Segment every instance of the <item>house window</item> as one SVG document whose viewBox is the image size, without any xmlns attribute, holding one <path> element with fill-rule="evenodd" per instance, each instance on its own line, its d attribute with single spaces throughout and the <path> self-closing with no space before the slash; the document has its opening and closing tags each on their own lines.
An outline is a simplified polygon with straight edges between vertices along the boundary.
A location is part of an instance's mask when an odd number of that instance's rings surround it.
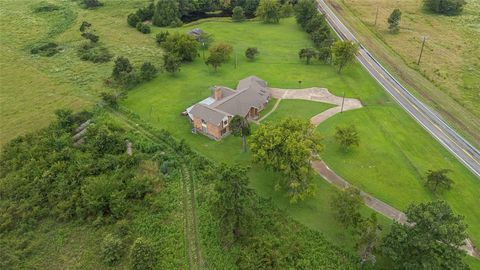
<svg viewBox="0 0 480 270">
<path fill-rule="evenodd" d="M 201 121 L 202 125 L 206 125 L 207 123 L 203 118 Z"/>
</svg>

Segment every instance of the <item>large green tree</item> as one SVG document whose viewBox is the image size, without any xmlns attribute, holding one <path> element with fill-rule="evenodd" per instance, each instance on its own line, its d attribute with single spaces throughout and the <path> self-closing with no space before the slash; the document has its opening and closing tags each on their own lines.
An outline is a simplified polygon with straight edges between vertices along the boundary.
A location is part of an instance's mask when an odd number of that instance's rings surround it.
<svg viewBox="0 0 480 270">
<path fill-rule="evenodd" d="M 299 0 L 297 4 L 295 6 L 295 15 L 297 23 L 300 24 L 301 27 L 305 29 L 306 26 L 310 19 L 318 13 L 316 6 L 317 5 L 315 1 L 313 0 Z"/>
<path fill-rule="evenodd" d="M 329 28 L 327 23 L 323 15 L 319 13 L 315 13 L 308 21 L 305 26 L 304 30 L 308 33 L 312 33 L 319 30 L 327 32 L 329 31 Z"/>
<path fill-rule="evenodd" d="M 292 203 L 302 200 L 308 196 L 313 194 L 314 190 L 312 182 L 310 162 L 322 149 L 321 138 L 315 131 L 314 126 L 307 121 L 290 118 L 287 118 L 279 122 L 269 122 L 260 126 L 251 136 L 250 144 L 253 155 L 254 161 L 262 164 L 266 167 L 282 173 L 284 177 L 281 183 L 288 193 L 289 198 Z"/>
<path fill-rule="evenodd" d="M 236 165 L 230 166 L 222 165 L 220 169 L 220 176 L 215 186 L 218 195 L 218 199 L 215 203 L 216 214 L 219 216 L 222 226 L 222 235 L 224 236 L 224 240 L 229 244 L 234 243 L 247 234 L 250 227 L 250 219 L 252 216 L 252 207 L 253 191 L 249 186 L 249 182 L 247 174 L 247 168 Z"/>
<path fill-rule="evenodd" d="M 165 50 L 169 52 L 178 56 L 183 61 L 191 62 L 197 57 L 199 44 L 193 37 L 183 33 L 174 32 L 176 33 L 169 34 L 166 39 L 161 45 Z"/>
<path fill-rule="evenodd" d="M 454 214 L 452 210 L 446 202 L 442 201 L 436 201 L 414 205 L 410 205 L 406 211 L 407 220 L 408 224 L 400 224 L 396 222 L 392 225 L 389 233 L 384 239 L 382 247 L 383 253 L 394 262 L 392 265 L 395 269 L 449 269 L 453 270 L 462 269 L 469 269 L 462 260 L 465 255 L 464 251 L 460 249 L 467 237 L 466 230 L 467 226 L 463 221 L 463 217 Z"/>
<path fill-rule="evenodd" d="M 338 41 L 333 44 L 332 49 L 332 64 L 338 68 L 338 72 L 340 73 L 344 67 L 353 62 L 354 62 L 355 56 L 355 55 L 358 51 L 358 45 L 355 43 L 351 41 Z"/>
<path fill-rule="evenodd" d="M 464 0 L 423 0 L 423 2 L 424 8 L 432 12 L 448 15 L 454 15 L 458 14 L 462 11 L 464 6 L 467 2 Z"/>
<path fill-rule="evenodd" d="M 234 136 L 241 136 L 242 138 L 242 144 L 243 152 L 247 152 L 246 137 L 251 135 L 251 128 L 247 119 L 244 117 L 237 115 L 235 115 L 230 122 L 230 127 Z"/>
<path fill-rule="evenodd" d="M 450 189 L 453 183 L 453 181 L 447 174 L 452 170 L 446 169 L 442 169 L 438 170 L 429 170 L 427 173 L 425 185 L 430 191 L 436 194 L 440 193 L 443 191 Z"/>
<path fill-rule="evenodd" d="M 217 72 L 218 67 L 229 60 L 231 55 L 233 51 L 233 47 L 231 45 L 223 43 L 219 43 L 211 47 L 209 50 L 210 55 L 209 56 L 205 62 L 207 65 L 211 65 Z"/>
<path fill-rule="evenodd" d="M 160 27 L 169 26 L 176 24 L 179 20 L 179 2 L 175 0 L 159 0 L 156 5 L 154 14 L 153 19 L 153 24 Z"/>
<path fill-rule="evenodd" d="M 332 200 L 331 205 L 335 217 L 337 221 L 343 225 L 346 229 L 350 228 L 354 229 L 358 226 L 362 219 L 360 213 L 360 208 L 363 202 L 363 200 L 358 189 L 353 187 L 350 187 L 338 193 Z"/>
<path fill-rule="evenodd" d="M 281 7 L 278 1 L 279 0 L 260 0 L 260 2 L 257 8 L 256 12 L 256 16 L 260 18 L 263 22 L 268 23 L 278 23 L 281 17 L 280 10 Z"/>
</svg>

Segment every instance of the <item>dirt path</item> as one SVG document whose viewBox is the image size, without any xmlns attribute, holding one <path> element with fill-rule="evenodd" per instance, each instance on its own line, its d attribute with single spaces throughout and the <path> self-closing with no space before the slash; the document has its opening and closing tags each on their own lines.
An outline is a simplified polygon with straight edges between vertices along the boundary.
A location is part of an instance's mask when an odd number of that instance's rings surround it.
<svg viewBox="0 0 480 270">
<path fill-rule="evenodd" d="M 351 110 L 361 108 L 362 106 L 361 102 L 356 99 L 339 97 L 332 94 L 325 88 L 311 87 L 313 88 L 297 89 L 288 89 L 270 88 L 272 97 L 277 98 L 277 102 L 270 112 L 257 121 L 259 122 L 263 120 L 268 116 L 275 111 L 279 104 L 281 99 L 296 99 L 313 101 L 336 105 L 336 107 L 329 109 L 314 116 L 310 120 L 313 125 L 318 126 L 322 122 L 334 115 L 342 111 L 342 102 L 343 104 L 343 111 Z"/>
<path fill-rule="evenodd" d="M 379 213 L 390 219 L 394 220 L 402 224 L 407 224 L 407 218 L 405 214 L 399 210 L 389 205 L 365 192 L 361 191 L 361 195 L 364 199 L 364 203 L 370 208 Z M 351 186 L 348 182 L 331 170 L 323 161 L 316 160 L 311 162 L 312 168 L 324 179 L 328 182 L 341 189 Z M 462 245 L 462 249 L 466 251 L 468 255 L 475 257 L 480 258 L 480 254 L 475 248 L 472 243 L 470 239 L 466 239 L 463 247 Z"/>
</svg>

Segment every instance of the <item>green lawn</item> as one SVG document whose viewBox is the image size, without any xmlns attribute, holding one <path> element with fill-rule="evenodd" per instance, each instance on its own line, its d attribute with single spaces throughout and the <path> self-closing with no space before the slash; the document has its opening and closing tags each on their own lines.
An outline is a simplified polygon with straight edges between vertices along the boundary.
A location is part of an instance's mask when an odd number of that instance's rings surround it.
<svg viewBox="0 0 480 270">
<path fill-rule="evenodd" d="M 330 108 L 335 107 L 335 105 L 311 101 L 303 100 L 281 100 L 276 110 L 265 119 L 262 121 L 266 122 L 273 121 L 277 121 L 283 118 L 292 117 L 302 119 L 309 119 L 318 114 Z"/>
<path fill-rule="evenodd" d="M 79 7 L 78 1 L 28 1 L 0 0 L 0 91 L 0 146 L 17 136 L 42 128 L 49 124 L 54 117 L 53 113 L 56 109 L 65 108 L 79 110 L 91 107 L 99 98 L 99 93 L 113 90 L 103 83 L 111 74 L 113 62 L 97 64 L 80 60 L 76 51 L 84 39 L 80 36 L 79 27 L 83 20 L 90 22 L 95 32 L 100 38 L 100 43 L 108 48 L 114 56 L 127 56 L 137 67 L 145 61 L 150 61 L 158 66 L 161 60 L 158 56 L 161 51 L 150 36 L 141 34 L 128 26 L 126 22 L 126 15 L 145 4 L 145 0 L 129 1 L 103 0 L 104 7 L 93 10 L 86 10 Z M 43 57 L 30 54 L 30 49 L 34 44 L 47 41 L 57 42 L 63 51 L 51 57 Z M 57 12 L 35 13 L 33 9 L 48 2 L 53 3 L 61 8 Z"/>
<path fill-rule="evenodd" d="M 297 50 L 311 45 L 307 35 L 298 28 L 293 19 L 287 19 L 276 25 L 269 25 L 254 21 L 242 23 L 232 23 L 224 20 L 218 21 L 212 20 L 169 30 L 186 32 L 190 29 L 198 27 L 209 33 L 213 34 L 216 42 L 227 42 L 233 45 L 238 64 L 236 69 L 234 58 L 215 72 L 205 65 L 201 59 L 184 65 L 179 75 L 162 74 L 152 81 L 130 91 L 128 97 L 122 104 L 155 126 L 166 129 L 179 139 L 184 139 L 198 151 L 218 161 L 250 164 L 251 158 L 248 153 L 241 153 L 241 140 L 231 136 L 219 142 L 191 133 L 189 121 L 180 113 L 186 108 L 208 96 L 212 85 L 235 87 L 238 80 L 250 75 L 256 75 L 268 82 L 269 86 L 281 88 L 298 88 L 298 80 L 302 80 L 302 88 L 315 86 L 328 88 L 333 94 L 360 99 L 366 107 L 334 116 L 318 127 L 319 132 L 326 137 L 325 141 L 326 149 L 322 156 L 330 167 L 349 181 L 402 210 L 408 203 L 434 199 L 424 189 L 421 183 L 425 171 L 429 169 L 450 168 L 456 183 L 453 190 L 443 196 L 457 212 L 465 216 L 470 226 L 468 231 L 475 243 L 480 243 L 480 209 L 471 206 L 476 205 L 473 194 L 480 192 L 480 182 L 471 174 L 403 111 L 397 106 L 367 73 L 356 63 L 339 75 L 331 66 L 319 64 L 305 65 L 298 60 Z M 287 211 L 305 224 L 323 231 L 339 243 L 346 243 L 332 232 L 342 232 L 325 213 L 325 220 L 313 222 L 313 217 L 324 211 L 330 211 L 327 202 L 322 200 L 330 195 L 328 188 L 320 188 L 319 199 L 300 212 L 297 206 L 289 206 Z M 356 123 L 361 135 L 361 146 L 348 154 L 341 154 L 332 136 L 336 125 Z M 271 195 L 275 192 L 271 186 L 277 177 L 258 168 L 253 168 L 251 174 L 252 184 L 260 194 Z M 288 101 L 283 113 L 281 101 L 278 112 L 273 113 L 268 119 L 276 114 L 290 115 L 294 113 L 308 118 L 322 111 L 317 109 L 320 104 L 295 106 L 295 101 Z M 255 62 L 248 62 L 242 54 L 248 46 L 256 46 L 261 53 Z M 279 198 L 274 196 L 275 203 L 285 206 Z M 154 28 L 152 35 L 162 29 Z"/>
</svg>

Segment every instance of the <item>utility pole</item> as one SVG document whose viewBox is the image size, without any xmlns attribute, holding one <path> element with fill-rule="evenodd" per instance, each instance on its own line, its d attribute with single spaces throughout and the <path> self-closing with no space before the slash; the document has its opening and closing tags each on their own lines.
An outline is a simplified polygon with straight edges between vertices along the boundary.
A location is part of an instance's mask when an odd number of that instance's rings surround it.
<svg viewBox="0 0 480 270">
<path fill-rule="evenodd" d="M 421 50 L 418 60 L 417 65 L 421 64 L 420 63 L 420 62 L 424 48 L 425 43 L 426 39 L 426 36 L 424 36 L 423 39 Z"/>
<path fill-rule="evenodd" d="M 378 17 L 378 13 L 379 9 L 377 5 L 376 11 L 375 20 L 374 26 L 376 26 Z"/>
<path fill-rule="evenodd" d="M 202 42 L 202 47 L 203 57 L 203 61 L 205 61 L 205 42 Z"/>
<path fill-rule="evenodd" d="M 235 68 L 236 70 L 238 63 L 237 58 L 237 54 L 235 51 Z"/>
<path fill-rule="evenodd" d="M 344 104 L 345 96 L 345 92 L 343 92 L 343 95 L 341 107 L 341 112 L 339 113 L 343 113 Z"/>
</svg>

